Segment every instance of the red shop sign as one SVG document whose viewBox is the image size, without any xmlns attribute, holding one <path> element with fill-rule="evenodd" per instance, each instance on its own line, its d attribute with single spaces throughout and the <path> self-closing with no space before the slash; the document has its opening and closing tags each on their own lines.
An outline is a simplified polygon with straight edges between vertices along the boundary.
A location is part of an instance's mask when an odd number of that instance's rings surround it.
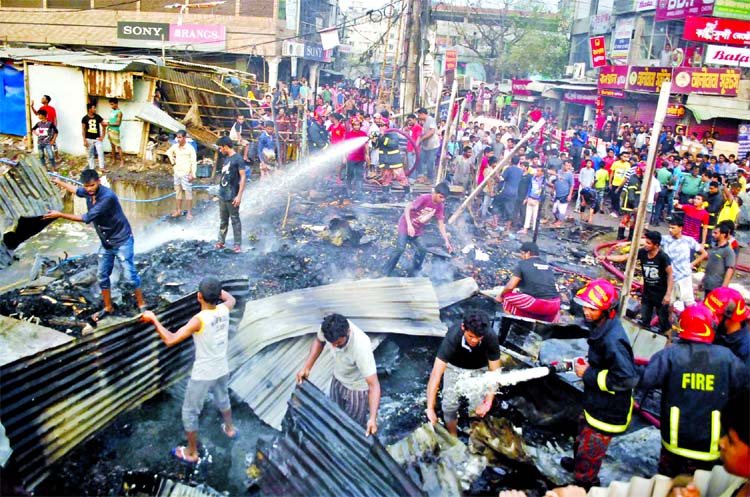
<svg viewBox="0 0 750 497">
<path fill-rule="evenodd" d="M 528 88 L 528 84 L 532 82 L 532 80 L 524 80 L 512 79 L 512 95 L 527 95 L 529 96 L 533 94 Z"/>
<path fill-rule="evenodd" d="M 606 66 L 605 36 L 599 36 L 590 38 L 591 58 L 593 68 Z"/>
<path fill-rule="evenodd" d="M 745 21 L 728 19 L 701 17 L 688 17 L 685 23 L 683 37 L 686 40 L 702 42 L 713 42 L 725 44 L 740 45 L 750 45 L 750 21 Z"/>
<path fill-rule="evenodd" d="M 666 112 L 666 116 L 680 118 L 684 117 L 685 113 L 685 108 L 683 104 L 669 104 Z"/>
</svg>

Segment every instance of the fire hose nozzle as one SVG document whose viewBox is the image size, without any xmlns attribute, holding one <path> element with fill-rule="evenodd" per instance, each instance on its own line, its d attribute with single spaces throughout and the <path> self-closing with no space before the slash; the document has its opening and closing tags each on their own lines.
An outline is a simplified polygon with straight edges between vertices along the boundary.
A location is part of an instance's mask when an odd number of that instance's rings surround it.
<svg viewBox="0 0 750 497">
<path fill-rule="evenodd" d="M 573 365 L 573 361 L 555 361 L 548 364 L 551 373 L 563 373 L 573 371 L 574 366 Z"/>
</svg>

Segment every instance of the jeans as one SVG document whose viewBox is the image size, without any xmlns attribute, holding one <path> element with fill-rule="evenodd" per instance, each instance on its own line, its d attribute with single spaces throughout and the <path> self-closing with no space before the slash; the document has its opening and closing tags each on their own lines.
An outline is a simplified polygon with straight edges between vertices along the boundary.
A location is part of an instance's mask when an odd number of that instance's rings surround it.
<svg viewBox="0 0 750 497">
<path fill-rule="evenodd" d="M 239 207 L 232 206 L 232 201 L 219 200 L 220 219 L 219 236 L 218 241 L 223 244 L 225 242 L 230 220 L 231 220 L 233 230 L 234 244 L 238 246 L 241 245 L 241 223 L 239 213 Z"/>
<path fill-rule="evenodd" d="M 603 212 L 604 201 L 605 195 L 605 189 L 596 188 L 597 206 L 597 211 L 601 213 Z"/>
<path fill-rule="evenodd" d="M 409 276 L 412 276 L 421 269 L 426 254 L 426 250 L 419 236 L 412 237 L 405 233 L 399 233 L 397 239 L 397 245 L 392 253 L 384 271 L 386 276 L 390 276 L 394 270 L 399 260 L 406 248 L 406 244 L 409 243 L 415 249 L 414 264 L 412 268 L 409 272 Z"/>
<path fill-rule="evenodd" d="M 127 241 L 117 248 L 108 249 L 101 245 L 98 254 L 98 273 L 97 275 L 98 283 L 101 289 L 111 289 L 110 277 L 113 270 L 115 257 L 120 260 L 123 270 L 124 275 L 135 289 L 140 288 L 141 284 L 141 280 L 135 269 L 134 260 L 134 238 L 131 236 Z"/>
<path fill-rule="evenodd" d="M 42 165 L 46 167 L 46 162 L 45 158 L 50 160 L 50 167 L 54 168 L 56 164 L 55 161 L 55 154 L 53 145 L 49 144 L 43 144 L 39 143 L 38 146 L 39 158 L 42 164 Z"/>
<path fill-rule="evenodd" d="M 420 150 L 420 155 L 419 174 L 427 177 L 432 180 L 435 175 L 435 163 L 439 149 L 437 148 L 431 150 L 423 149 Z"/>
<path fill-rule="evenodd" d="M 612 212 L 616 213 L 617 215 L 621 215 L 620 202 L 620 187 L 610 186 L 610 197 L 612 209 Z"/>
<path fill-rule="evenodd" d="M 407 171 L 411 171 L 415 163 L 416 157 L 416 153 L 414 152 L 407 152 L 406 156 L 407 158 Z"/>
<path fill-rule="evenodd" d="M 86 138 L 86 140 L 88 151 L 88 169 L 96 169 L 95 157 L 98 157 L 99 169 L 104 169 L 104 158 L 103 145 L 102 141 L 98 139 L 94 139 Z"/>
<path fill-rule="evenodd" d="M 641 317 L 644 327 L 648 328 L 650 325 L 654 311 L 655 311 L 659 319 L 659 328 L 662 333 L 665 333 L 671 329 L 671 325 L 669 321 L 670 317 L 670 308 L 669 304 L 664 305 L 661 301 L 653 302 L 643 299 L 641 303 Z"/>
<path fill-rule="evenodd" d="M 346 181 L 349 188 L 353 187 L 358 190 L 361 190 L 364 182 L 364 174 L 366 162 L 364 161 L 360 161 L 346 160 Z"/>
</svg>

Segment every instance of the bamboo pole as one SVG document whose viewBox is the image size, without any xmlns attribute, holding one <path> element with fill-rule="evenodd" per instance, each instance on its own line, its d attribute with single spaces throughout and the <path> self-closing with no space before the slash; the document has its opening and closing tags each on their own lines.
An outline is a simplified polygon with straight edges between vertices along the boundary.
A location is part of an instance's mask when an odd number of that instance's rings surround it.
<svg viewBox="0 0 750 497">
<path fill-rule="evenodd" d="M 461 213 L 471 201 L 478 196 L 485 186 L 487 182 L 501 170 L 511 159 L 517 152 L 531 137 L 535 133 L 539 131 L 546 121 L 542 118 L 532 127 L 526 135 L 522 137 L 518 143 L 506 157 L 500 161 L 494 169 L 488 174 L 486 174 L 483 180 L 455 211 L 448 221 L 448 224 L 453 224 Z"/>
<path fill-rule="evenodd" d="M 26 127 L 26 131 L 27 131 L 25 139 L 26 140 L 27 148 L 31 149 L 33 146 L 33 140 L 31 130 L 32 127 L 31 122 L 31 113 L 30 92 L 28 68 L 28 64 L 26 60 L 23 61 L 25 105 Z"/>
<path fill-rule="evenodd" d="M 642 184 L 640 200 L 637 212 L 632 240 L 622 288 L 619 313 L 620 317 L 624 317 L 626 310 L 635 269 L 640 239 L 644 228 L 648 196 L 653 177 L 658 141 L 666 114 L 671 88 L 671 82 L 667 81 L 662 84 L 657 105 L 652 132 L 643 184 Z"/>
<path fill-rule="evenodd" d="M 457 92 L 458 83 L 455 78 L 452 85 L 451 96 L 449 106 L 448 115 L 444 132 L 439 156 L 437 180 L 438 183 L 442 181 L 446 174 L 444 162 L 448 141 L 450 140 L 451 132 L 451 125 L 453 121 L 452 116 L 452 111 Z"/>
<path fill-rule="evenodd" d="M 291 201 L 291 192 L 289 192 L 288 195 L 286 207 L 285 212 L 282 223 L 281 228 L 282 232 L 284 230 L 287 223 L 289 210 L 290 209 Z"/>
</svg>

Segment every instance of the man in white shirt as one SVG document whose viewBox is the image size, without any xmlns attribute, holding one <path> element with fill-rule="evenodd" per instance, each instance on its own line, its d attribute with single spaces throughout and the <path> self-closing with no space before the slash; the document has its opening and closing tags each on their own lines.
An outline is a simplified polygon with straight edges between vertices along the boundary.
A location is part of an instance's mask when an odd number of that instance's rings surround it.
<svg viewBox="0 0 750 497">
<path fill-rule="evenodd" d="M 366 334 L 342 315 L 334 313 L 326 316 L 321 324 L 321 328 L 312 344 L 309 355 L 303 367 L 298 373 L 296 378 L 298 383 L 309 377 L 310 371 L 323 350 L 326 342 L 330 344 L 334 362 L 333 375 L 329 395 L 334 402 L 360 425 L 366 426 L 365 436 L 377 433 L 377 415 L 380 399 L 380 386 L 377 375 L 377 370 L 370 340 Z"/>
<path fill-rule="evenodd" d="M 186 217 L 188 220 L 192 220 L 192 182 L 195 177 L 197 165 L 197 158 L 195 149 L 191 144 L 187 143 L 187 133 L 183 130 L 179 130 L 176 135 L 176 143 L 171 146 L 167 151 L 167 155 L 173 166 L 173 175 L 176 203 L 176 209 L 172 216 L 175 217 L 181 217 L 183 210 L 182 200 L 185 199 Z"/>
</svg>

